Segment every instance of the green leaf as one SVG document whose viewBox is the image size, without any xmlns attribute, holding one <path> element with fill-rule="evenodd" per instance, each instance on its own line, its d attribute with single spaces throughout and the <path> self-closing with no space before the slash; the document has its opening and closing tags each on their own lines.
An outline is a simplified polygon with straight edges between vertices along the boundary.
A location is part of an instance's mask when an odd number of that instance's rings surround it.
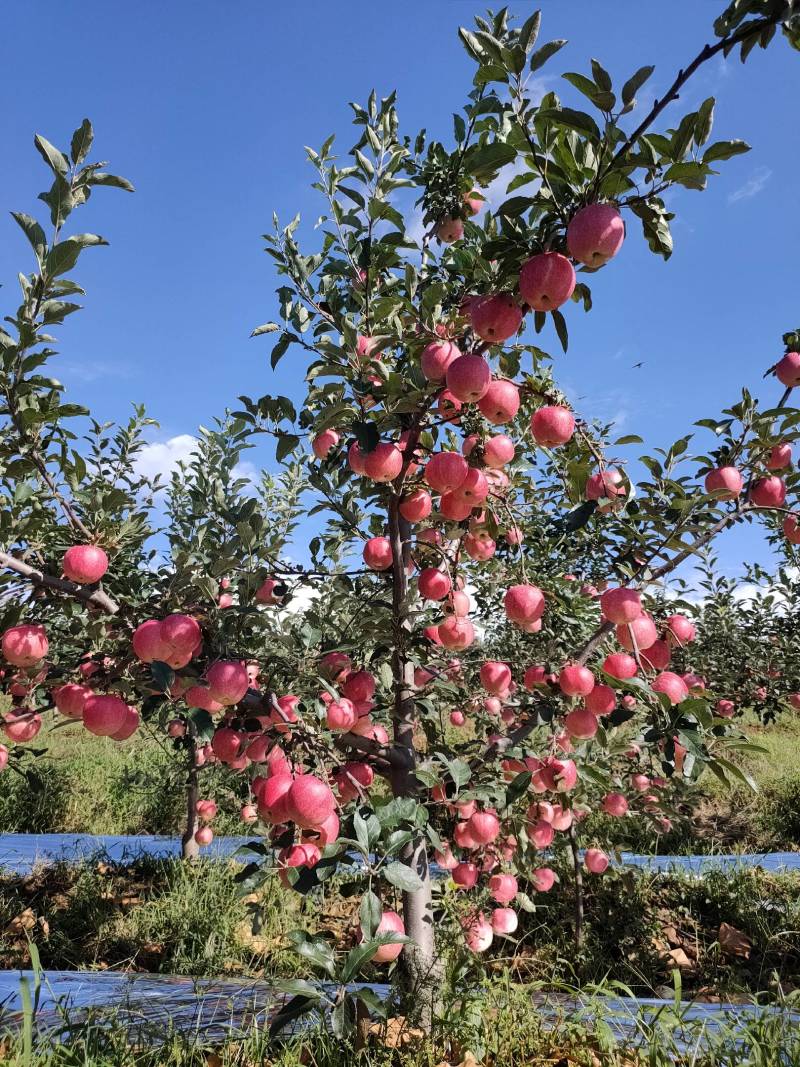
<svg viewBox="0 0 800 1067">
<path fill-rule="evenodd" d="M 519 32 L 519 43 L 526 53 L 532 48 L 535 43 L 539 33 L 541 22 L 541 12 L 537 10 L 528 18 L 522 26 Z"/>
<path fill-rule="evenodd" d="M 467 164 L 470 173 L 478 179 L 489 179 L 504 166 L 514 161 L 517 156 L 517 151 L 513 146 L 505 142 L 497 141 L 486 145 L 478 146 L 470 152 Z"/>
<path fill-rule="evenodd" d="M 559 125 L 576 130 L 598 140 L 600 139 L 600 132 L 594 120 L 588 114 L 571 108 L 562 107 L 560 108 L 540 109 L 539 115 Z"/>
<path fill-rule="evenodd" d="M 70 151 L 72 162 L 76 165 L 80 164 L 86 157 L 90 151 L 93 140 L 93 130 L 92 125 L 89 119 L 84 119 L 81 125 L 74 133 L 72 137 Z"/>
<path fill-rule="evenodd" d="M 69 161 L 59 150 L 43 137 L 37 134 L 34 138 L 35 146 L 46 163 L 55 174 L 65 177 L 69 171 Z"/>
<path fill-rule="evenodd" d="M 655 69 L 654 66 L 649 65 L 642 67 L 633 74 L 623 86 L 621 93 L 621 98 L 624 105 L 628 106 L 634 103 L 636 93 L 641 87 L 650 77 Z"/>
<path fill-rule="evenodd" d="M 250 337 L 254 337 L 278 331 L 281 327 L 277 323 L 269 322 L 255 328 L 251 333 Z"/>
<path fill-rule="evenodd" d="M 539 69 L 551 58 L 567 44 L 566 39 L 557 39 L 547 43 L 532 54 L 530 64 L 530 70 L 534 72 Z"/>
<path fill-rule="evenodd" d="M 695 125 L 694 140 L 697 146 L 701 146 L 706 143 L 710 134 L 713 122 L 713 115 L 715 103 L 715 99 L 711 97 L 705 100 L 700 106 L 697 113 L 697 117 Z"/>
<path fill-rule="evenodd" d="M 165 663 L 157 660 L 153 660 L 150 665 L 151 675 L 155 684 L 162 693 L 167 692 L 174 682 L 175 678 L 175 672 Z"/>
<path fill-rule="evenodd" d="M 273 984 L 276 989 L 294 996 L 302 996 L 307 998 L 311 1001 L 318 1001 L 321 997 L 321 992 L 311 983 L 302 979 L 289 979 L 287 980 L 276 980 Z"/>
<path fill-rule="evenodd" d="M 703 163 L 707 163 L 729 159 L 734 156 L 748 152 L 751 146 L 742 140 L 736 139 L 735 140 L 715 142 L 706 151 L 703 156 Z"/>
<path fill-rule="evenodd" d="M 474 34 L 464 28 L 459 28 L 458 35 L 467 52 L 473 59 L 479 63 L 483 62 L 483 52 L 480 44 Z"/>
<path fill-rule="evenodd" d="M 103 172 L 93 172 L 87 180 L 89 185 L 96 186 L 107 186 L 121 189 L 125 191 L 134 192 L 134 187 L 128 180 L 123 177 Z"/>
<path fill-rule="evenodd" d="M 11 212 L 12 216 L 22 229 L 29 241 L 40 263 L 43 259 L 47 248 L 47 239 L 41 225 L 32 217 L 24 213 L 16 212 Z"/>
<path fill-rule="evenodd" d="M 405 864 L 398 861 L 391 863 L 382 870 L 383 877 L 391 884 L 406 892 L 416 892 L 420 890 L 423 885 L 422 881 L 415 871 Z"/>
<path fill-rule="evenodd" d="M 591 63 L 593 77 L 595 82 L 602 91 L 610 92 L 612 88 L 612 79 L 608 73 L 596 59 L 592 58 Z"/>
<path fill-rule="evenodd" d="M 366 892 L 362 898 L 359 909 L 359 919 L 363 937 L 368 940 L 372 938 L 382 917 L 382 907 L 381 902 L 377 895 L 370 890 Z"/>
<path fill-rule="evenodd" d="M 300 439 L 297 435 L 282 433 L 277 436 L 276 453 L 276 458 L 277 462 L 281 462 L 297 448 L 300 443 Z"/>
<path fill-rule="evenodd" d="M 562 313 L 558 310 L 554 310 L 551 314 L 555 328 L 564 352 L 566 353 L 568 348 L 568 331 L 566 321 Z"/>
<path fill-rule="evenodd" d="M 332 947 L 321 938 L 311 938 L 303 931 L 296 930 L 289 933 L 289 940 L 293 943 L 298 954 L 315 966 L 323 970 L 333 978 L 335 974 L 335 959 Z"/>
</svg>

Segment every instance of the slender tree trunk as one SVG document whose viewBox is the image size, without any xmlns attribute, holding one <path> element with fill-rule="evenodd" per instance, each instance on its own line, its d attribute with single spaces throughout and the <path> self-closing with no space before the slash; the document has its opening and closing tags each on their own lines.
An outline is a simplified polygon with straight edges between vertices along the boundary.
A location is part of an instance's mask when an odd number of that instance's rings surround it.
<svg viewBox="0 0 800 1067">
<path fill-rule="evenodd" d="M 181 840 L 181 855 L 184 860 L 196 858 L 199 854 L 199 847 L 194 837 L 199 825 L 196 806 L 199 795 L 198 784 L 198 771 L 196 763 L 196 746 L 194 740 L 190 740 L 187 750 L 188 756 L 187 762 L 186 821 L 185 828 Z"/>
<path fill-rule="evenodd" d="M 408 584 L 406 566 L 409 556 L 410 524 L 399 515 L 399 495 L 393 495 L 389 510 L 389 530 L 392 549 L 393 609 L 394 648 L 393 653 L 394 697 L 393 722 L 393 736 L 396 751 L 403 757 L 401 763 L 392 770 L 391 781 L 394 796 L 406 796 L 414 793 L 416 756 L 414 745 L 414 731 L 416 723 L 416 708 L 414 698 L 414 668 L 406 653 L 406 642 L 409 631 L 408 612 Z M 408 993 L 420 1022 L 427 1029 L 431 1028 L 437 995 L 441 985 L 441 962 L 437 955 L 432 906 L 432 890 L 428 859 L 427 839 L 421 833 L 405 847 L 401 858 L 419 877 L 422 884 L 419 890 L 403 893 L 403 915 L 406 934 L 413 942 L 406 946 L 402 957 Z"/>
<path fill-rule="evenodd" d="M 581 949 L 583 941 L 584 917 L 584 897 L 583 872 L 574 823 L 569 828 L 569 840 L 573 860 L 575 900 L 574 942 L 577 950 Z"/>
</svg>

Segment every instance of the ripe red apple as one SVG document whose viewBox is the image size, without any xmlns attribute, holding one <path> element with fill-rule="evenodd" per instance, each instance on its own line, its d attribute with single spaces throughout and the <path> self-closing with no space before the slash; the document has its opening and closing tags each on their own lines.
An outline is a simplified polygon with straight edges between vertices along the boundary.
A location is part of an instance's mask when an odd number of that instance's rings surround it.
<svg viewBox="0 0 800 1067">
<path fill-rule="evenodd" d="M 204 847 L 208 846 L 212 843 L 214 836 L 212 829 L 208 826 L 201 826 L 195 833 L 194 838 L 196 842 L 200 847 Z"/>
<path fill-rule="evenodd" d="M 696 630 L 695 626 L 686 616 L 679 614 L 673 614 L 666 619 L 667 635 L 667 639 L 681 646 L 690 643 L 695 640 L 696 634 Z"/>
<path fill-rule="evenodd" d="M 605 499 L 617 504 L 621 503 L 621 498 L 625 497 L 627 492 L 621 472 L 615 469 L 607 469 L 591 475 L 587 481 L 585 492 L 588 500 L 598 500 Z"/>
<path fill-rule="evenodd" d="M 365 454 L 363 462 L 364 474 L 374 482 L 383 483 L 391 482 L 400 474 L 403 464 L 403 453 L 394 442 L 381 442 L 370 452 Z"/>
<path fill-rule="evenodd" d="M 4 720 L 2 728 L 7 737 L 16 743 L 26 743 L 34 739 L 40 731 L 42 723 L 41 715 L 28 708 L 9 708 L 4 714 Z"/>
<path fill-rule="evenodd" d="M 686 699 L 689 694 L 688 687 L 682 678 L 678 675 L 669 671 L 664 671 L 657 675 L 651 684 L 651 688 L 656 692 L 665 694 L 672 705 L 677 705 Z"/>
<path fill-rule="evenodd" d="M 609 865 L 609 861 L 608 857 L 602 850 L 595 848 L 591 848 L 586 851 L 584 859 L 587 870 L 591 873 L 596 874 L 601 874 L 605 872 Z"/>
<path fill-rule="evenodd" d="M 83 723 L 88 731 L 99 736 L 111 736 L 123 728 L 128 718 L 128 708 L 125 702 L 118 697 L 111 695 L 92 695 L 85 700 L 83 712 Z"/>
<path fill-rule="evenodd" d="M 721 500 L 729 500 L 734 499 L 740 495 L 744 484 L 743 478 L 739 470 L 732 466 L 726 466 L 709 471 L 705 478 L 705 488 L 707 493 Z"/>
<path fill-rule="evenodd" d="M 567 664 L 560 672 L 558 682 L 561 691 L 568 696 L 586 696 L 594 689 L 595 679 L 591 671 L 584 666 L 573 664 Z"/>
<path fill-rule="evenodd" d="M 342 694 L 355 703 L 371 700 L 374 696 L 376 691 L 376 679 L 369 671 L 359 670 L 349 676 L 342 686 Z"/>
<path fill-rule="evenodd" d="M 735 711 L 735 706 L 733 702 L 724 698 L 717 701 L 715 705 L 715 711 L 718 716 L 725 718 L 732 718 Z"/>
<path fill-rule="evenodd" d="M 788 542 L 794 545 L 800 544 L 800 514 L 796 513 L 792 513 L 784 517 L 783 524 L 783 532 L 785 537 Z"/>
<path fill-rule="evenodd" d="M 569 712 L 564 719 L 564 724 L 570 736 L 577 739 L 586 740 L 593 738 L 598 732 L 598 720 L 594 713 L 585 707 L 578 707 Z"/>
<path fill-rule="evenodd" d="M 491 558 L 495 554 L 496 548 L 496 543 L 492 538 L 487 535 L 480 535 L 468 533 L 464 539 L 463 544 L 464 550 L 469 557 L 475 561 L 485 561 Z"/>
<path fill-rule="evenodd" d="M 495 812 L 488 811 L 476 811 L 468 820 L 470 834 L 479 845 L 486 845 L 492 843 L 500 833 L 500 822 Z"/>
<path fill-rule="evenodd" d="M 338 445 L 340 438 L 338 433 L 332 429 L 326 429 L 315 436 L 312 441 L 312 450 L 317 459 L 323 460 L 326 459 L 332 450 Z"/>
<path fill-rule="evenodd" d="M 353 472 L 358 475 L 364 475 L 365 471 L 365 455 L 361 450 L 357 441 L 351 444 L 348 450 L 348 464 Z"/>
<path fill-rule="evenodd" d="M 193 652 L 202 639 L 201 627 L 193 617 L 183 614 L 171 614 L 161 621 L 159 628 L 161 643 L 169 648 L 171 653 L 175 653 L 179 655 Z"/>
<path fill-rule="evenodd" d="M 433 454 L 425 467 L 424 474 L 425 480 L 435 492 L 446 493 L 459 488 L 465 480 L 470 468 L 463 456 L 456 452 L 444 451 Z"/>
<path fill-rule="evenodd" d="M 609 686 L 604 684 L 596 684 L 590 693 L 585 696 L 584 701 L 586 707 L 594 716 L 601 716 L 609 714 L 616 708 L 617 700 L 615 690 Z"/>
<path fill-rule="evenodd" d="M 532 885 L 537 892 L 547 892 L 554 886 L 556 879 L 556 874 L 551 868 L 540 868 L 532 871 L 530 877 Z"/>
<path fill-rule="evenodd" d="M 487 661 L 481 666 L 479 674 L 482 686 L 490 693 L 496 695 L 507 692 L 512 680 L 511 669 L 507 663 L 496 661 Z"/>
<path fill-rule="evenodd" d="M 439 640 L 444 647 L 454 650 L 463 650 L 473 643 L 475 636 L 474 625 L 467 619 L 453 615 L 447 617 L 438 627 L 437 631 Z"/>
<path fill-rule="evenodd" d="M 460 218 L 454 217 L 445 217 L 437 226 L 435 232 L 438 239 L 443 243 L 449 244 L 461 239 L 464 234 L 464 223 Z"/>
<path fill-rule="evenodd" d="M 484 502 L 489 494 L 489 484 L 487 478 L 482 471 L 476 468 L 469 468 L 465 478 L 458 487 L 449 494 L 458 503 L 464 505 L 469 504 L 471 510 Z"/>
<path fill-rule="evenodd" d="M 138 730 L 140 723 L 140 718 L 138 710 L 130 705 L 126 705 L 126 718 L 124 723 L 117 731 L 110 735 L 111 739 L 119 742 L 127 740 Z"/>
<path fill-rule="evenodd" d="M 376 936 L 382 934 L 405 934 L 405 927 L 402 919 L 395 911 L 387 910 L 382 913 L 380 921 L 375 930 Z M 380 946 L 371 958 L 374 963 L 387 963 L 396 960 L 403 951 L 404 943 L 388 943 Z M 355 932 L 359 942 L 365 941 L 360 925 Z"/>
<path fill-rule="evenodd" d="M 26 668 L 34 666 L 42 660 L 47 654 L 49 645 L 44 626 L 33 624 L 24 624 L 12 627 L 4 631 L 0 645 L 3 657 L 14 666 Z"/>
<path fill-rule="evenodd" d="M 781 442 L 771 447 L 766 463 L 767 469 L 772 470 L 779 470 L 788 467 L 792 461 L 792 447 L 790 443 L 786 442 Z"/>
<path fill-rule="evenodd" d="M 466 861 L 462 861 L 452 869 L 451 876 L 457 887 L 468 890 L 474 887 L 478 879 L 478 869 L 474 863 Z"/>
<path fill-rule="evenodd" d="M 423 374 L 428 381 L 439 382 L 444 381 L 448 369 L 455 359 L 460 357 L 461 353 L 457 345 L 449 340 L 430 342 L 423 350 L 421 356 L 421 367 Z"/>
<path fill-rule="evenodd" d="M 467 916 L 461 921 L 465 931 L 465 940 L 469 949 L 476 953 L 484 952 L 489 948 L 493 940 L 493 928 L 482 913 L 475 915 Z"/>
<path fill-rule="evenodd" d="M 623 794 L 616 792 L 612 792 L 605 795 L 602 802 L 602 808 L 605 813 L 615 817 L 623 817 L 627 812 L 629 807 L 628 802 Z"/>
<path fill-rule="evenodd" d="M 391 544 L 388 538 L 380 536 L 371 538 L 365 543 L 363 551 L 363 558 L 367 566 L 372 570 L 383 571 L 391 567 L 393 558 Z"/>
<path fill-rule="evenodd" d="M 104 550 L 95 545 L 76 545 L 68 549 L 64 555 L 62 562 L 62 569 L 66 578 L 78 584 L 92 584 L 99 581 L 107 572 L 109 564 L 108 557 Z"/>
<path fill-rule="evenodd" d="M 552 447 L 564 444 L 572 438 L 575 428 L 575 420 L 571 411 L 565 407 L 558 405 L 547 405 L 538 409 L 531 418 L 531 431 L 537 443 L 544 446 Z"/>
<path fill-rule="evenodd" d="M 784 504 L 786 496 L 786 487 L 782 479 L 776 475 L 757 479 L 753 484 L 750 491 L 750 499 L 757 507 L 770 508 L 780 507 Z"/>
<path fill-rule="evenodd" d="M 641 595 L 638 590 L 624 587 L 607 588 L 600 596 L 601 610 L 606 619 L 616 625 L 628 624 L 639 618 L 642 614 Z"/>
<path fill-rule="evenodd" d="M 329 786 L 312 774 L 300 774 L 292 783 L 288 791 L 286 803 L 290 819 L 302 828 L 313 829 L 322 826 L 335 810 L 335 797 Z"/>
<path fill-rule="evenodd" d="M 650 648 L 658 640 L 658 632 L 655 622 L 649 614 L 644 613 L 629 624 L 617 626 L 615 632 L 618 641 L 626 650 L 631 651 L 637 650 L 641 652 Z"/>
<path fill-rule="evenodd" d="M 800 352 L 791 351 L 786 353 L 782 359 L 777 363 L 775 371 L 778 380 L 785 386 L 790 388 L 800 385 Z"/>
<path fill-rule="evenodd" d="M 595 268 L 602 266 L 618 253 L 624 241 L 625 229 L 620 213 L 614 205 L 606 203 L 589 204 L 577 212 L 571 220 L 567 228 L 567 245 L 570 255 L 579 262 L 587 266 Z"/>
<path fill-rule="evenodd" d="M 486 466 L 492 469 L 499 469 L 514 459 L 515 453 L 515 447 L 512 439 L 502 433 L 488 438 L 484 444 L 483 458 Z"/>
<path fill-rule="evenodd" d="M 504 607 L 507 617 L 513 622 L 520 624 L 531 623 L 541 618 L 545 609 L 545 598 L 542 590 L 531 584 L 518 584 L 509 587 L 504 596 Z"/>
<path fill-rule="evenodd" d="M 205 672 L 211 697 L 216 702 L 226 706 L 232 706 L 239 703 L 244 697 L 249 687 L 249 681 L 246 668 L 240 661 L 217 661 Z"/>
<path fill-rule="evenodd" d="M 465 208 L 469 215 L 473 216 L 478 214 L 482 211 L 485 204 L 485 200 L 478 191 L 473 189 L 465 195 L 464 200 Z"/>
<path fill-rule="evenodd" d="M 493 910 L 491 918 L 491 925 L 494 933 L 503 934 L 511 934 L 516 931 L 518 924 L 518 919 L 516 914 L 513 909 L 507 908 L 499 908 Z"/>
<path fill-rule="evenodd" d="M 652 643 L 646 650 L 642 651 L 640 656 L 642 664 L 645 669 L 660 671 L 668 667 L 671 659 L 671 653 L 670 646 L 667 641 L 659 639 Z"/>
<path fill-rule="evenodd" d="M 603 671 L 610 676 L 619 680 L 625 680 L 634 677 L 638 671 L 638 667 L 635 659 L 631 656 L 625 653 L 611 653 L 605 659 L 603 665 Z"/>
<path fill-rule="evenodd" d="M 418 587 L 421 598 L 429 600 L 440 600 L 447 596 L 451 589 L 451 581 L 448 574 L 436 568 L 426 568 L 420 574 L 418 580 Z"/>
<path fill-rule="evenodd" d="M 418 522 L 428 517 L 432 510 L 432 500 L 430 495 L 425 489 L 417 489 L 403 497 L 399 505 L 400 514 L 410 522 Z"/>
<path fill-rule="evenodd" d="M 258 603 L 269 605 L 281 604 L 283 600 L 283 592 L 276 591 L 283 589 L 282 582 L 269 578 L 262 582 L 255 594 L 255 599 Z"/>
<path fill-rule="evenodd" d="M 523 264 L 519 279 L 519 291 L 524 301 L 536 311 L 548 312 L 560 307 L 571 297 L 576 285 L 575 271 L 569 260 L 560 253 L 546 252 L 534 256 Z"/>
<path fill-rule="evenodd" d="M 503 342 L 517 333 L 522 321 L 522 310 L 510 294 L 503 293 L 494 295 L 477 296 L 470 299 L 469 314 L 473 330 L 482 340 L 495 344 Z M 452 387 L 448 379 L 448 387 Z"/>
<path fill-rule="evenodd" d="M 71 683 L 67 683 L 54 690 L 52 694 L 56 708 L 64 715 L 75 719 L 82 719 L 83 711 L 86 700 L 93 695 L 92 690 L 87 687 Z"/>
<path fill-rule="evenodd" d="M 483 397 L 488 390 L 492 380 L 491 370 L 488 363 L 482 356 L 468 353 L 460 356 L 452 362 L 448 368 L 446 376 L 446 382 L 448 390 L 457 400 L 466 403 L 475 403 Z"/>
<path fill-rule="evenodd" d="M 489 890 L 492 897 L 497 903 L 506 904 L 514 900 L 517 895 L 519 889 L 517 879 L 511 874 L 494 874 L 489 880 Z"/>
<path fill-rule="evenodd" d="M 494 425 L 499 425 L 511 421 L 516 415 L 520 406 L 520 396 L 518 387 L 511 381 L 504 379 L 496 379 L 491 381 L 486 391 L 478 401 L 478 407 L 486 419 Z"/>
</svg>

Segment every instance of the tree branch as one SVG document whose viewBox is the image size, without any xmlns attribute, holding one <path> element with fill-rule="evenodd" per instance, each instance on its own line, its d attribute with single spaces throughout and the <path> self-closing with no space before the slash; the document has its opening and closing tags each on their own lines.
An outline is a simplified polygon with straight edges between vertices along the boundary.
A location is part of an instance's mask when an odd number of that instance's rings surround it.
<svg viewBox="0 0 800 1067">
<path fill-rule="evenodd" d="M 101 589 L 95 589 L 49 575 L 4 552 L 0 552 L 0 565 L 14 572 L 32 583 L 33 585 L 63 593 L 83 602 L 97 607 L 108 614 L 115 615 L 119 612 L 119 605 Z"/>
</svg>

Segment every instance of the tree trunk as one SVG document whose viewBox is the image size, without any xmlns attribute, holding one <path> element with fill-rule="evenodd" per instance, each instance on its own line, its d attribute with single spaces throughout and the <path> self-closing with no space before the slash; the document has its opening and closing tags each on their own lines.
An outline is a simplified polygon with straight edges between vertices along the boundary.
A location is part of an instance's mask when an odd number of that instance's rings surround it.
<svg viewBox="0 0 800 1067">
<path fill-rule="evenodd" d="M 181 840 L 181 855 L 184 860 L 197 858 L 199 854 L 199 846 L 195 840 L 195 834 L 199 825 L 196 807 L 199 792 L 198 787 L 198 771 L 196 763 L 196 747 L 194 740 L 190 740 L 187 749 L 188 757 L 186 799 L 186 824 Z"/>
<path fill-rule="evenodd" d="M 575 896 L 575 908 L 574 941 L 576 950 L 581 950 L 583 939 L 584 912 L 583 872 L 574 823 L 569 828 L 569 840 L 573 861 Z"/>
<path fill-rule="evenodd" d="M 393 608 L 393 665 L 394 689 L 393 734 L 395 748 L 403 762 L 392 770 L 391 783 L 394 796 L 408 796 L 415 791 L 414 769 L 416 764 L 414 733 L 416 722 L 416 708 L 414 698 L 414 668 L 406 653 L 408 629 L 408 583 L 406 567 L 409 556 L 410 525 L 399 513 L 399 497 L 396 493 L 391 500 L 389 510 L 389 531 L 392 550 Z M 402 957 L 406 991 L 422 1026 L 429 1030 L 432 1024 L 435 1004 L 441 984 L 441 962 L 437 956 L 432 907 L 432 891 L 428 859 L 428 841 L 421 833 L 405 847 L 400 858 L 420 877 L 422 885 L 419 890 L 403 893 L 403 915 L 406 935 L 413 941 L 405 947 Z"/>
</svg>

